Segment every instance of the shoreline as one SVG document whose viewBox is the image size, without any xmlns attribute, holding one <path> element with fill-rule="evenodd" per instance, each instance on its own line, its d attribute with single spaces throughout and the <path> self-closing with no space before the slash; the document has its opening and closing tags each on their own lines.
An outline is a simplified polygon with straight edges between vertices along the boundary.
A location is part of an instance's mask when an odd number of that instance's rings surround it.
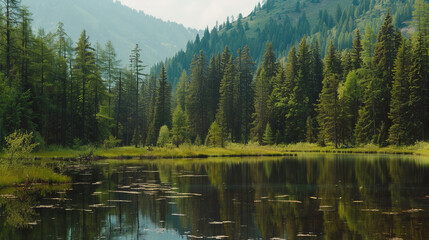
<svg viewBox="0 0 429 240">
<path fill-rule="evenodd" d="M 332 147 L 321 147 L 314 144 L 308 144 L 305 143 L 301 144 L 282 146 L 268 146 L 232 144 L 224 148 L 188 145 L 175 148 L 171 147 L 165 147 L 161 148 L 155 147 L 149 149 L 145 147 L 140 148 L 130 147 L 120 147 L 108 149 L 86 147 L 77 150 L 69 149 L 58 149 L 36 152 L 31 156 L 38 160 L 47 159 L 57 161 L 88 161 L 112 159 L 120 160 L 135 159 L 145 160 L 164 159 L 174 159 L 189 158 L 198 159 L 215 158 L 238 157 L 280 157 L 284 156 L 289 157 L 295 157 L 300 153 L 342 154 L 385 154 L 404 155 L 429 156 L 429 143 L 422 143 L 419 145 L 404 147 L 391 146 L 385 147 L 379 147 L 372 145 L 352 148 L 336 149 Z"/>
</svg>

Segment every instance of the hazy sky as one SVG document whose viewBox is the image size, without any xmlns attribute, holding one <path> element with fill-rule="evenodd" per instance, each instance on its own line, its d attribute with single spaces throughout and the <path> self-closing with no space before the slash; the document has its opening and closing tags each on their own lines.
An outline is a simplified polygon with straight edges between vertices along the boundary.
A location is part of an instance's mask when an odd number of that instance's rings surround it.
<svg viewBox="0 0 429 240">
<path fill-rule="evenodd" d="M 142 10 L 147 14 L 166 20 L 177 22 L 182 24 L 186 27 L 190 27 L 198 29 L 204 29 L 207 25 L 211 29 L 219 20 L 219 24 L 225 21 L 227 17 L 232 15 L 236 18 L 240 12 L 246 17 L 261 0 L 120 0 L 121 2 L 135 9 Z"/>
</svg>

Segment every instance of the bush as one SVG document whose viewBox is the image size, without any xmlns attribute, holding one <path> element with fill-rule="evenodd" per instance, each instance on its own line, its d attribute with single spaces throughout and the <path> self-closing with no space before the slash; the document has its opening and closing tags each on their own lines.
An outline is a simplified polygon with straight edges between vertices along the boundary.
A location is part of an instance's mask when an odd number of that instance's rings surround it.
<svg viewBox="0 0 429 240">
<path fill-rule="evenodd" d="M 40 144 L 38 143 L 33 143 L 33 133 L 31 132 L 29 133 L 25 132 L 18 130 L 20 131 L 16 131 L 5 138 L 6 144 L 6 157 L 9 159 L 10 163 L 16 162 L 18 160 L 23 160 L 29 157 L 29 154 Z"/>
<path fill-rule="evenodd" d="M 170 132 L 167 126 L 165 125 L 163 126 L 162 126 L 160 130 L 158 139 L 157 144 L 157 146 L 161 147 L 165 147 L 169 142 L 170 144 Z"/>
<path fill-rule="evenodd" d="M 104 140 L 104 141 L 103 145 L 105 149 L 109 149 L 113 148 L 118 147 L 121 142 L 121 140 L 116 139 L 116 138 L 111 135 L 110 135 L 108 139 Z"/>
</svg>

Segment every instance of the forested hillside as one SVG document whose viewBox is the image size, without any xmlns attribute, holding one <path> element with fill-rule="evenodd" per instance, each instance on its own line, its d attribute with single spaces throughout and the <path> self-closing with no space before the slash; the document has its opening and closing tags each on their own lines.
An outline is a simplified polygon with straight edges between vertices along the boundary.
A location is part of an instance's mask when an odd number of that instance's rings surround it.
<svg viewBox="0 0 429 240">
<path fill-rule="evenodd" d="M 393 25 L 397 28 L 407 30 L 411 16 L 414 0 L 403 0 L 399 1 L 389 0 L 365 0 L 359 1 L 351 0 L 268 0 L 263 5 L 256 6 L 253 12 L 248 17 L 238 16 L 236 20 L 229 18 L 222 24 L 212 29 L 206 29 L 203 35 L 197 36 L 195 40 L 188 43 L 186 49 L 177 53 L 174 57 L 164 62 L 172 84 L 176 86 L 183 69 L 188 70 L 193 56 L 202 50 L 206 56 L 210 57 L 222 51 L 226 44 L 233 53 L 247 45 L 250 49 L 250 54 L 258 65 L 262 62 L 266 44 L 270 41 L 273 45 L 273 51 L 280 58 L 285 58 L 292 46 L 297 46 L 304 35 L 311 42 L 318 39 L 322 57 L 328 52 L 330 39 L 338 50 L 351 49 L 355 30 L 359 29 L 363 32 L 367 24 L 377 30 L 383 22 L 385 13 L 389 10 L 392 16 Z M 160 69 L 160 63 L 150 71 L 156 74 Z"/>
<path fill-rule="evenodd" d="M 124 6 L 119 1 L 106 0 L 22 0 L 22 6 L 28 6 L 32 14 L 32 27 L 36 33 L 38 28 L 44 28 L 46 32 L 55 32 L 58 22 L 64 23 L 64 27 L 69 36 L 76 42 L 79 37 L 81 32 L 84 28 L 90 36 L 92 42 L 99 42 L 104 45 L 109 39 L 115 45 L 118 51 L 118 58 L 122 60 L 124 65 L 128 64 L 129 51 L 138 43 L 142 49 L 143 55 L 142 57 L 144 64 L 150 66 L 168 57 L 172 56 L 178 51 L 185 47 L 187 42 L 195 38 L 197 30 L 186 28 L 182 25 L 172 22 L 166 22 Z"/>
<path fill-rule="evenodd" d="M 413 17 L 408 33 L 395 26 L 394 8 L 374 15 L 374 20 L 352 20 L 358 24 L 347 25 L 352 36 L 351 48 L 342 50 L 333 34 L 339 25 L 335 22 L 324 37 L 317 32 L 306 37 L 306 32 L 288 35 L 290 31 L 302 31 L 302 26 L 288 31 L 289 24 L 282 25 L 273 20 L 276 31 L 263 30 L 248 46 L 240 47 L 240 34 L 234 36 L 236 28 L 246 31 L 245 18 L 240 18 L 233 24 L 228 22 L 204 37 L 188 44 L 188 50 L 160 65 L 156 74 L 145 75 L 144 53 L 137 43 L 129 53 L 130 65 L 121 69 L 113 44 L 97 45 L 90 41 L 86 31 L 82 31 L 79 40 L 74 43 L 67 35 L 62 24 L 58 24 L 56 33 L 32 32 L 29 9 L 22 8 L 18 0 L 2 0 L 0 27 L 3 36 L 0 40 L 0 144 L 4 145 L 4 137 L 20 130 L 33 132 L 40 146 L 57 145 L 72 147 L 91 144 L 109 147 L 120 145 L 151 146 L 180 145 L 185 143 L 204 144 L 211 146 L 224 146 L 229 142 L 240 143 L 257 142 L 261 144 L 285 144 L 303 142 L 317 142 L 321 145 L 377 144 L 382 146 L 387 144 L 406 145 L 429 139 L 428 57 L 429 31 L 429 2 L 417 0 L 410 7 Z M 343 11 L 340 5 L 337 12 L 341 14 L 340 20 L 360 11 L 367 17 L 382 6 L 383 1 L 372 0 L 374 9 L 366 10 L 364 1 Z M 271 4 L 288 3 L 283 1 L 270 1 L 250 15 L 248 19 L 273 10 Z M 172 83 L 177 70 L 181 71 L 176 89 Z M 190 48 L 202 49 L 205 45 L 213 54 L 201 50 L 195 55 Z M 252 56 L 252 45 L 257 52 L 263 50 L 262 58 Z M 301 22 L 313 29 L 320 25 L 312 25 L 300 15 Z M 309 4 L 296 5 L 295 11 L 309 8 Z M 192 62 L 186 63 L 187 54 L 192 54 Z M 230 37 L 234 45 L 223 45 Z M 409 6 L 410 2 L 399 2 L 388 5 L 403 4 Z M 293 42 L 284 36 L 295 36 Z M 282 53 L 289 48 L 286 59 Z M 360 24 L 366 26 L 362 31 Z"/>
</svg>

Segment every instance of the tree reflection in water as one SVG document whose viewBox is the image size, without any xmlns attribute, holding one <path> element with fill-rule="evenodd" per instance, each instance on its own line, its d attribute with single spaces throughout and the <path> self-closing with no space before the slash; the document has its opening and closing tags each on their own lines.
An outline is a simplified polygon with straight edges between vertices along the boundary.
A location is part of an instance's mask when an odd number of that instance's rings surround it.
<svg viewBox="0 0 429 240">
<path fill-rule="evenodd" d="M 52 199 L 59 198 L 58 191 L 33 194 L 26 202 L 2 198 L 1 219 L 4 223 L 0 234 L 8 239 L 93 239 L 103 237 L 107 239 L 185 239 L 199 237 L 227 236 L 231 239 L 271 238 L 300 239 L 429 239 L 429 163 L 426 159 L 408 156 L 364 155 L 303 154 L 296 157 L 285 158 L 184 160 L 130 161 L 107 161 L 107 163 L 71 168 L 67 173 L 73 177 L 73 186 L 61 196 L 68 199 L 60 203 Z M 19 222 L 26 224 L 36 220 L 37 225 L 23 231 L 14 229 L 23 227 Z M 54 205 L 54 208 L 40 208 L 40 205 Z"/>
</svg>

